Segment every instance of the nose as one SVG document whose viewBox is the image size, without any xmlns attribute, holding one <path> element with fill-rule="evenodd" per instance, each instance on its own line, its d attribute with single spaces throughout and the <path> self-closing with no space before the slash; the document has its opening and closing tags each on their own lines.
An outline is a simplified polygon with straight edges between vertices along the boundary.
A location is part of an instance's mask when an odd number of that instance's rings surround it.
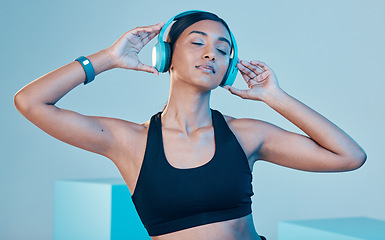
<svg viewBox="0 0 385 240">
<path fill-rule="evenodd" d="M 215 55 L 215 51 L 212 46 L 207 45 L 205 49 L 203 55 L 202 54 L 203 59 L 211 61 L 215 61 L 216 56 Z"/>
</svg>

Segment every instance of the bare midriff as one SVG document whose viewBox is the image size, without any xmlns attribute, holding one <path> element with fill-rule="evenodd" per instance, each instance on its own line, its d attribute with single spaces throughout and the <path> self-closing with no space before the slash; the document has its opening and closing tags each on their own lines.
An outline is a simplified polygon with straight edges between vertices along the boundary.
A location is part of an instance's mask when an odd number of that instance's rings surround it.
<svg viewBox="0 0 385 240">
<path fill-rule="evenodd" d="M 203 225 L 166 234 L 158 236 L 151 237 L 152 240 L 261 240 L 255 229 L 253 221 L 252 214 L 248 215 L 240 218 L 208 224 Z"/>
</svg>

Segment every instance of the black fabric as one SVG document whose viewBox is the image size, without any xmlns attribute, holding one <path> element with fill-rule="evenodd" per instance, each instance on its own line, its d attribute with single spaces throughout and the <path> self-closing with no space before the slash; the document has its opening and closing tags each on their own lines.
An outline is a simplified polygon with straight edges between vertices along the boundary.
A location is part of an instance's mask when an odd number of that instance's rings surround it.
<svg viewBox="0 0 385 240">
<path fill-rule="evenodd" d="M 161 123 L 161 111 L 151 117 L 148 133 L 147 143 L 144 157 L 135 189 L 131 198 L 142 222 L 151 237 L 201 225 L 243 217 L 251 213 L 251 196 L 254 194 L 252 190 L 252 174 L 245 153 L 234 135 L 228 126 L 223 116 L 219 111 L 211 109 L 216 150 L 213 158 L 205 164 L 194 168 L 182 169 L 173 167 L 167 160 L 164 153 Z"/>
</svg>

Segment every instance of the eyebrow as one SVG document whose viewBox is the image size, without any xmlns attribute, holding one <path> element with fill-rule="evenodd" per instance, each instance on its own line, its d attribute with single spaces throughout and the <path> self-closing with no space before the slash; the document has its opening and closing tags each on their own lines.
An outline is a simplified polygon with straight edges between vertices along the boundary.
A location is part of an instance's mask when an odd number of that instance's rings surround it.
<svg viewBox="0 0 385 240">
<path fill-rule="evenodd" d="M 223 37 L 219 37 L 218 40 L 228 43 L 228 44 L 231 48 L 231 44 L 229 40 Z M 200 31 L 193 31 L 188 34 L 189 35 L 193 33 L 195 33 L 205 36 L 207 36 L 207 33 Z"/>
</svg>

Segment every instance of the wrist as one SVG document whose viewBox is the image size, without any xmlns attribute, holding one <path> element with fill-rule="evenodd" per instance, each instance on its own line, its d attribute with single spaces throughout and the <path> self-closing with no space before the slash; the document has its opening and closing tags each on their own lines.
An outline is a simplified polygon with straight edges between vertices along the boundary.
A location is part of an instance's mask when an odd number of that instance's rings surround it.
<svg viewBox="0 0 385 240">
<path fill-rule="evenodd" d="M 117 68 L 118 68 L 118 66 L 116 62 L 116 59 L 111 52 L 109 48 L 107 48 L 101 51 L 104 51 L 108 56 L 108 57 L 110 65 L 110 69 Z"/>
<path fill-rule="evenodd" d="M 111 57 L 111 56 L 106 49 L 104 49 L 87 57 L 90 61 L 94 69 L 95 75 L 101 74 L 100 73 L 114 68 L 114 63 L 112 58 Z"/>
<path fill-rule="evenodd" d="M 288 94 L 280 88 L 278 87 L 271 91 L 265 93 L 262 97 L 262 101 L 266 103 L 267 105 L 271 106 L 278 102 L 280 102 L 284 97 L 284 96 Z"/>
</svg>

